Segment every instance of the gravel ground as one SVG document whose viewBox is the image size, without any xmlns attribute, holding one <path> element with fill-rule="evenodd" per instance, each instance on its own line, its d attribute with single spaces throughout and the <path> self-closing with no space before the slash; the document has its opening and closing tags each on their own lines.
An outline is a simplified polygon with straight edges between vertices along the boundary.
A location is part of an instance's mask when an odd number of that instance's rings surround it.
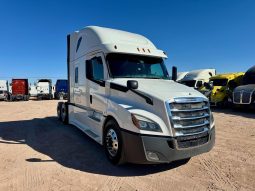
<svg viewBox="0 0 255 191">
<path fill-rule="evenodd" d="M 181 164 L 177 162 L 161 165 L 140 165 L 128 164 L 120 167 L 112 166 L 107 160 L 104 154 L 102 147 L 71 125 L 64 125 L 59 122 L 56 117 L 56 109 L 57 101 L 30 101 L 28 102 L 0 102 L 0 190 L 6 191 L 11 190 L 25 191 L 32 190 L 80 190 L 117 190 L 128 191 L 143 190 L 147 191 L 152 190 L 255 190 L 255 114 L 229 110 L 215 110 L 214 113 L 216 124 L 216 144 L 212 151 L 192 158 L 187 164 Z"/>
</svg>

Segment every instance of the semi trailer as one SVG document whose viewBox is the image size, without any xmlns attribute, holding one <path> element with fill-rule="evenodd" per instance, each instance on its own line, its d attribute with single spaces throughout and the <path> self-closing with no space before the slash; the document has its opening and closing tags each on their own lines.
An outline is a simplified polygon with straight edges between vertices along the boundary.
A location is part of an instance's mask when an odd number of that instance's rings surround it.
<svg viewBox="0 0 255 191">
<path fill-rule="evenodd" d="M 234 89 L 233 94 L 233 100 L 234 106 L 241 107 L 248 107 L 254 109 L 255 109 L 255 64 L 254 66 L 247 70 L 244 76 L 243 75 L 243 80 L 242 85 L 239 86 Z"/>
<path fill-rule="evenodd" d="M 65 79 L 58 79 L 56 82 L 54 96 L 54 98 L 59 100 L 59 99 L 63 100 L 61 99 L 67 99 L 68 91 L 68 81 Z"/>
<path fill-rule="evenodd" d="M 12 88 L 11 93 L 9 96 L 9 101 L 16 101 L 21 100 L 28 101 L 29 99 L 29 88 L 28 79 L 12 79 L 11 88 Z"/>
<path fill-rule="evenodd" d="M 52 88 L 52 81 L 49 79 L 39 79 L 37 82 L 36 86 L 37 92 L 37 98 L 38 100 L 47 99 L 53 99 Z"/>
<path fill-rule="evenodd" d="M 67 102 L 59 102 L 57 108 L 57 116 L 62 122 L 76 126 L 94 140 L 103 146 L 107 157 L 113 164 L 121 164 L 125 162 L 138 163 L 168 163 L 178 160 L 188 161 L 192 157 L 209 151 L 213 148 L 215 140 L 215 125 L 213 115 L 210 109 L 208 99 L 202 94 L 194 89 L 170 80 L 169 75 L 164 62 L 167 57 L 165 52 L 156 48 L 150 40 L 141 35 L 118 30 L 94 26 L 90 26 L 68 35 L 67 40 L 68 98 Z M 177 79 L 176 72 L 173 72 L 173 79 Z"/>
</svg>

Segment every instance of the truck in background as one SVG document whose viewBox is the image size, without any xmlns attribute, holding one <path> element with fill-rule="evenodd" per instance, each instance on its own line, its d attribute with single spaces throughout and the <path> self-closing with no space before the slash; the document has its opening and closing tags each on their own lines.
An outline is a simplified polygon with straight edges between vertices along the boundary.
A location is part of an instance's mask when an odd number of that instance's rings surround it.
<svg viewBox="0 0 255 191">
<path fill-rule="evenodd" d="M 38 93 L 36 85 L 30 85 L 29 90 L 29 96 L 32 97 L 37 97 Z"/>
<path fill-rule="evenodd" d="M 209 84 L 210 83 L 212 84 L 212 88 L 210 90 L 211 92 L 209 98 L 211 106 L 213 106 L 226 107 L 232 105 L 232 94 L 234 89 L 242 83 L 242 81 L 244 73 L 243 72 L 240 72 L 236 73 L 229 73 L 216 75 L 210 78 Z"/>
<path fill-rule="evenodd" d="M 179 82 L 190 72 L 178 72 L 177 75 L 177 77 L 176 81 Z"/>
<path fill-rule="evenodd" d="M 243 77 L 243 81 L 242 85 L 239 86 L 234 89 L 233 96 L 233 102 L 234 106 L 239 107 L 245 106 L 247 108 L 251 108 L 255 109 L 255 64 L 254 66 L 247 70 Z"/>
<path fill-rule="evenodd" d="M 209 80 L 212 76 L 216 75 L 216 70 L 214 69 L 202 69 L 198 70 L 194 70 L 187 73 L 179 82 L 180 83 L 190 87 L 192 87 L 198 90 L 202 89 L 204 87 L 204 83 L 210 82 L 209 81 Z"/>
<path fill-rule="evenodd" d="M 8 81 L 6 80 L 0 80 L 0 100 L 7 100 L 8 98 L 9 93 L 8 86 L 9 88 L 8 84 Z"/>
<path fill-rule="evenodd" d="M 58 79 L 56 82 L 55 88 L 54 99 L 59 99 L 57 100 L 62 99 L 60 100 L 64 99 L 67 99 L 68 91 L 68 81 L 65 79 Z"/>
<path fill-rule="evenodd" d="M 167 57 L 163 51 L 156 48 L 150 40 L 141 35 L 102 27 L 90 26 L 67 36 L 67 50 L 68 82 L 68 102 L 59 102 L 57 108 L 58 118 L 65 123 L 71 124 L 80 129 L 90 137 L 103 146 L 107 157 L 114 164 L 120 164 L 125 162 L 140 163 L 167 163 L 178 160 L 188 161 L 190 157 L 210 151 L 215 143 L 215 125 L 208 99 L 202 94 L 194 89 L 170 80 L 164 61 Z M 173 80 L 177 78 L 176 72 L 172 73 Z"/>
<path fill-rule="evenodd" d="M 52 83 L 51 79 L 39 79 L 37 82 L 36 86 L 37 92 L 37 98 L 38 100 L 47 99 L 53 99 L 52 88 Z"/>
<path fill-rule="evenodd" d="M 29 88 L 28 79 L 12 79 L 12 83 L 11 84 L 12 89 L 11 93 L 12 92 L 9 96 L 9 101 L 21 100 L 28 101 L 29 99 Z"/>
</svg>

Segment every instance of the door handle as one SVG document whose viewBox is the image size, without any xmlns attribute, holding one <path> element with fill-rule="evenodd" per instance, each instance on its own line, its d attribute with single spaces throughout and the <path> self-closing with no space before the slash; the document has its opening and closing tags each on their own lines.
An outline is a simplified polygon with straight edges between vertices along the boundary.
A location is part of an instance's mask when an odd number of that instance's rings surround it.
<svg viewBox="0 0 255 191">
<path fill-rule="evenodd" d="M 92 95 L 90 95 L 90 104 L 92 104 Z"/>
</svg>

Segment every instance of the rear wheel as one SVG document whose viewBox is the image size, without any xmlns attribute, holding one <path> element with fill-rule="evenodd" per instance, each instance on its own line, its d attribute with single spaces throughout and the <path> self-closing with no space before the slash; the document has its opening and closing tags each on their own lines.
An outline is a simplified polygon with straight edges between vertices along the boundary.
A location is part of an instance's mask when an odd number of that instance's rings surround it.
<svg viewBox="0 0 255 191">
<path fill-rule="evenodd" d="M 59 101 L 57 108 L 57 114 L 58 120 L 61 120 L 61 112 L 62 104 L 64 103 L 60 102 Z"/>
<path fill-rule="evenodd" d="M 103 140 L 104 138 L 104 148 L 106 155 L 108 159 L 112 164 L 117 165 L 124 163 L 124 162 L 123 143 L 120 131 L 120 127 L 118 125 L 114 120 L 111 120 L 107 122 L 105 128 L 104 135 Z"/>
<path fill-rule="evenodd" d="M 64 124 L 68 124 L 68 105 L 66 103 L 62 103 L 61 112 L 61 119 Z"/>
</svg>

